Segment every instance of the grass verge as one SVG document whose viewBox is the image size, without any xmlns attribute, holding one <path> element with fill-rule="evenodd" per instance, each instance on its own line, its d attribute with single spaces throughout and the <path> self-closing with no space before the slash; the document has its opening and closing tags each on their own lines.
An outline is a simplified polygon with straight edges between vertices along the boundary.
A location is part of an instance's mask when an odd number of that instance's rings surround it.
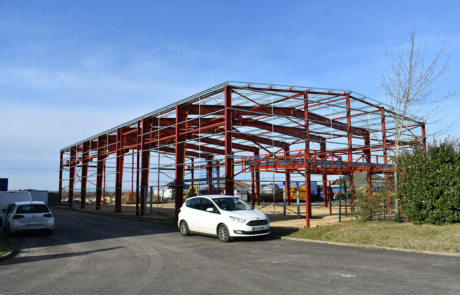
<svg viewBox="0 0 460 295">
<path fill-rule="evenodd" d="M 429 251 L 433 251 L 453 253 L 460 253 L 460 224 L 455 224 L 442 226 L 428 225 L 401 224 L 380 222 L 371 222 L 363 223 L 354 221 L 350 221 L 335 225 L 323 226 L 307 229 L 271 228 L 271 233 L 275 235 L 317 240 L 330 241 L 346 243 L 362 244 L 391 247 Z"/>
<path fill-rule="evenodd" d="M 0 240 L 0 256 L 1 256 L 7 253 L 8 251 L 8 249 L 4 246 L 4 242 Z"/>
</svg>

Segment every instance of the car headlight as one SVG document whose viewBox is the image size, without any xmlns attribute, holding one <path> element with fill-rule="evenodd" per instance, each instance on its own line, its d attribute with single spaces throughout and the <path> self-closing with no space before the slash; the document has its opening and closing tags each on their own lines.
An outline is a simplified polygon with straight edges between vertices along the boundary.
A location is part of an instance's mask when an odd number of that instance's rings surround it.
<svg viewBox="0 0 460 295">
<path fill-rule="evenodd" d="M 233 222 L 238 223 L 245 223 L 246 221 L 246 219 L 236 217 L 232 216 L 229 216 L 229 217 Z"/>
<path fill-rule="evenodd" d="M 269 220 L 269 219 L 268 215 L 265 214 L 265 216 L 267 220 L 268 222 Z"/>
</svg>

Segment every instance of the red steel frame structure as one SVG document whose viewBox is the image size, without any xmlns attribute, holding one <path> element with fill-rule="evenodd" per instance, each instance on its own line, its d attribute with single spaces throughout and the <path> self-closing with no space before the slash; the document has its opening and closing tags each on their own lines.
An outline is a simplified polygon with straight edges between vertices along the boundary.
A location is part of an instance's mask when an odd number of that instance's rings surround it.
<svg viewBox="0 0 460 295">
<path fill-rule="evenodd" d="M 301 177 L 306 186 L 306 224 L 308 228 L 311 215 L 311 175 L 321 175 L 325 187 L 328 175 L 351 175 L 355 172 L 366 172 L 371 186 L 371 174 L 392 174 L 392 162 L 387 152 L 394 147 L 394 113 L 387 107 L 365 96 L 349 91 L 242 82 L 226 82 L 209 89 L 64 148 L 60 152 L 59 193 L 59 203 L 66 199 L 69 206 L 73 206 L 75 193 L 80 191 L 80 207 L 85 208 L 90 184 L 95 194 L 95 207 L 99 210 L 106 199 L 106 182 L 112 182 L 115 202 L 115 212 L 122 212 L 121 198 L 123 190 L 123 183 L 130 182 L 130 187 L 136 187 L 136 212 L 140 215 L 145 214 L 145 189 L 157 180 L 155 187 L 160 188 L 160 175 L 169 177 L 175 184 L 176 217 L 184 197 L 184 184 L 191 183 L 203 185 L 211 192 L 222 185 L 226 195 L 234 195 L 236 176 L 250 175 L 253 206 L 261 204 L 260 185 L 266 175 L 283 175 L 288 191 L 293 177 Z M 403 120 L 404 130 L 401 146 L 409 147 L 415 143 L 426 144 L 424 121 L 414 116 L 407 116 Z M 151 160 L 154 154 L 158 159 L 158 164 Z M 327 207 L 327 197 L 323 203 Z M 206 171 L 202 178 L 201 171 Z M 65 179 L 64 172 L 69 172 Z M 174 172 L 174 177 L 168 174 Z M 287 200 L 290 205 L 290 195 Z"/>
</svg>

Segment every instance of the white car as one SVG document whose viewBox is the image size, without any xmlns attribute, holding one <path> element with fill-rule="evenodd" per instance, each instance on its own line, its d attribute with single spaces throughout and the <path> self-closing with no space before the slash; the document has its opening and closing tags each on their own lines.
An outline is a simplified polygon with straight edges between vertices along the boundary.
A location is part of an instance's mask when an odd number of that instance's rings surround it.
<svg viewBox="0 0 460 295">
<path fill-rule="evenodd" d="M 247 203 L 233 196 L 219 195 L 209 195 L 207 196 L 200 196 L 187 199 L 184 203 L 179 212 L 178 225 L 180 231 L 183 236 L 187 236 L 194 233 L 216 236 L 223 242 L 227 242 L 233 238 L 238 237 L 246 237 L 266 235 L 270 233 L 270 226 L 268 218 L 265 214 L 247 204 Z"/>
<path fill-rule="evenodd" d="M 11 237 L 16 232 L 39 231 L 45 231 L 50 235 L 54 234 L 54 218 L 48 206 L 43 201 L 29 201 L 27 202 L 15 202 L 9 205 L 3 217 L 3 231 L 8 232 Z"/>
</svg>

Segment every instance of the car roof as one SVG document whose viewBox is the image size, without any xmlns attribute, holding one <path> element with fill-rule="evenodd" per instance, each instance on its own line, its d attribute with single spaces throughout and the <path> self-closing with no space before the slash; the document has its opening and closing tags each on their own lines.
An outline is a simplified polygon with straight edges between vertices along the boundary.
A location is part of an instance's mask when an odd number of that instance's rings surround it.
<svg viewBox="0 0 460 295">
<path fill-rule="evenodd" d="M 230 195 L 204 195 L 200 196 L 194 196 L 193 198 L 201 197 L 207 197 L 212 199 L 223 198 L 237 198 L 237 197 Z M 192 198 L 188 198 L 188 199 L 192 199 Z"/>
<path fill-rule="evenodd" d="M 42 201 L 25 201 L 21 202 L 14 202 L 15 204 L 20 205 L 27 205 L 36 204 L 47 205 Z"/>
</svg>

